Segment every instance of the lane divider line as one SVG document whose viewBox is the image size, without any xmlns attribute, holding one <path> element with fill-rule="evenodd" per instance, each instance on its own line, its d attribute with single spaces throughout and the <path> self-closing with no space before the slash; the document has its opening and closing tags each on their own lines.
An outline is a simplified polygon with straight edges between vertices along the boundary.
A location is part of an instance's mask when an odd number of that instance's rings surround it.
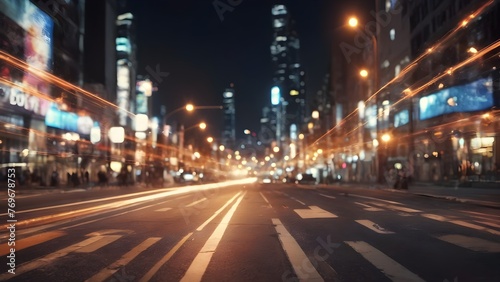
<svg viewBox="0 0 500 282">
<path fill-rule="evenodd" d="M 244 197 L 246 193 L 245 191 L 236 201 L 221 221 L 200 251 L 196 256 L 190 265 L 185 274 L 181 280 L 181 282 L 190 282 L 201 281 L 202 278 L 214 253 L 224 234 L 228 226 L 230 221 L 234 214 L 238 206 Z"/>
<path fill-rule="evenodd" d="M 418 276 L 377 249 L 367 243 L 363 241 L 346 241 L 345 243 L 352 247 L 356 252 L 360 254 L 373 265 L 377 268 L 389 278 L 393 281 L 403 281 L 424 282 L 424 280 Z"/>
<path fill-rule="evenodd" d="M 283 248 L 292 266 L 295 273 L 300 281 L 324 281 L 320 274 L 317 271 L 310 260 L 304 252 L 297 242 L 289 232 L 278 218 L 272 218 L 272 222 L 275 226 L 276 231 Z M 302 270 L 307 270 L 307 273 L 306 273 Z"/>
</svg>

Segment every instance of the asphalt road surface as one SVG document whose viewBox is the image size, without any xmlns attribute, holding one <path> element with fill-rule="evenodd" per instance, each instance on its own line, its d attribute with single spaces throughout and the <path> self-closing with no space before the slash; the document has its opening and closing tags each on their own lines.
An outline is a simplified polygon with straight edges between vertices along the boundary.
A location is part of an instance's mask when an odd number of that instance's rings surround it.
<svg viewBox="0 0 500 282">
<path fill-rule="evenodd" d="M 417 196 L 407 193 L 394 193 L 378 190 L 284 184 L 259 184 L 250 179 L 219 184 L 209 184 L 152 190 L 130 190 L 96 191 L 20 196 L 15 198 L 14 217 L 5 212 L 0 214 L 2 228 L 0 248 L 3 264 L 0 280 L 21 281 L 291 281 L 500 281 L 500 210 L 463 203 Z M 7 211 L 8 199 L 2 199 L 1 211 Z"/>
</svg>

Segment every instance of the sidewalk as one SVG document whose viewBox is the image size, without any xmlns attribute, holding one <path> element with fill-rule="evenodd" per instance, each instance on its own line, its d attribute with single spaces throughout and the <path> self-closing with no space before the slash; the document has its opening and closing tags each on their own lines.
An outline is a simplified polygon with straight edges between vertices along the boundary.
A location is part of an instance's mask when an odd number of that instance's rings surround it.
<svg viewBox="0 0 500 282">
<path fill-rule="evenodd" d="M 437 198 L 464 203 L 468 203 L 481 206 L 500 209 L 500 187 L 488 188 L 458 187 L 449 187 L 426 183 L 418 183 L 410 184 L 408 190 L 399 190 L 391 188 L 387 185 L 360 183 L 342 183 L 340 184 L 334 184 L 334 186 L 343 187 L 357 187 L 365 189 L 373 189 L 399 193 L 411 193 L 419 196 Z"/>
</svg>

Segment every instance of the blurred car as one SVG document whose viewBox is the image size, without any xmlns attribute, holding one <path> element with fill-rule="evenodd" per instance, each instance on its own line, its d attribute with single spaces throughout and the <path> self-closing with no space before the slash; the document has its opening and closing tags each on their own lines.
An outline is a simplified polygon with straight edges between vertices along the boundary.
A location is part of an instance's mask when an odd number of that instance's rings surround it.
<svg viewBox="0 0 500 282">
<path fill-rule="evenodd" d="M 258 178 L 258 182 L 261 183 L 266 184 L 273 183 L 275 182 L 274 178 L 270 175 L 260 175 Z"/>
<path fill-rule="evenodd" d="M 301 173 L 297 175 L 295 183 L 300 184 L 316 184 L 316 178 L 314 178 L 312 174 L 308 174 L 304 173 L 304 174 Z"/>
</svg>

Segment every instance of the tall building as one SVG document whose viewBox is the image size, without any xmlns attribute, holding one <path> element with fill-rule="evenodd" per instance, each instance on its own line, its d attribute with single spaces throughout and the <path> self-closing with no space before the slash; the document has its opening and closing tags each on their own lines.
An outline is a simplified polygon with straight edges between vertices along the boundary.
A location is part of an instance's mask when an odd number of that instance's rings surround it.
<svg viewBox="0 0 500 282">
<path fill-rule="evenodd" d="M 276 117 L 277 123 L 276 134 L 276 138 L 279 143 L 290 138 L 292 124 L 299 129 L 304 122 L 305 106 L 305 85 L 304 78 L 305 74 L 300 63 L 300 41 L 294 26 L 295 23 L 291 17 L 288 8 L 282 4 L 277 4 L 272 7 L 273 40 L 270 49 L 274 69 L 273 80 L 273 85 L 274 89 L 279 89 L 279 103 L 272 103 L 272 110 Z"/>
<path fill-rule="evenodd" d="M 89 88 L 102 89 L 103 93 L 96 93 L 106 100 L 116 104 L 117 98 L 117 66 L 116 43 L 117 33 L 116 22 L 118 14 L 116 0 L 85 0 L 86 17 L 85 24 L 85 40 L 84 47 L 85 51 L 84 60 L 84 82 Z"/>
<path fill-rule="evenodd" d="M 0 134 L 0 163 L 22 163 L 24 172 L 35 174 L 38 184 L 45 185 L 50 184 L 50 176 L 53 171 L 60 171 L 67 162 L 66 168 L 75 169 L 77 165 L 76 157 L 70 158 L 75 153 L 82 151 L 79 145 L 87 140 L 89 132 L 78 123 L 88 125 L 88 121 L 92 119 L 82 106 L 79 94 L 62 88 L 45 78 L 41 78 L 28 69 L 24 70 L 0 59 L 0 77 L 9 83 L 0 83 L 0 124 L 5 124 L 6 130 Z M 51 2 L 20 0 L 0 1 L 0 50 L 23 61 L 28 65 L 51 73 L 66 81 L 80 86 L 82 82 L 82 44 L 84 30 L 83 21 L 83 1 L 74 0 Z M 60 138 L 66 133 L 80 134 L 78 141 L 65 145 Z M 37 90 L 39 95 L 30 95 L 26 87 Z M 56 120 L 51 117 L 58 116 Z M 25 179 L 21 179 L 22 185 Z"/>
<path fill-rule="evenodd" d="M 124 13 L 119 15 L 118 15 L 116 23 L 117 27 L 116 48 L 117 56 L 117 99 L 119 124 L 123 126 L 131 126 L 132 122 L 127 112 L 135 112 L 135 108 L 136 72 L 137 67 L 136 54 L 136 38 L 134 19 L 133 15 L 130 13 Z"/>
<path fill-rule="evenodd" d="M 235 84 L 231 83 L 229 88 L 227 88 L 223 93 L 223 107 L 224 121 L 223 119 L 224 124 L 222 138 L 222 144 L 228 148 L 233 149 L 236 141 L 235 108 L 235 94 L 234 85 Z"/>
</svg>

